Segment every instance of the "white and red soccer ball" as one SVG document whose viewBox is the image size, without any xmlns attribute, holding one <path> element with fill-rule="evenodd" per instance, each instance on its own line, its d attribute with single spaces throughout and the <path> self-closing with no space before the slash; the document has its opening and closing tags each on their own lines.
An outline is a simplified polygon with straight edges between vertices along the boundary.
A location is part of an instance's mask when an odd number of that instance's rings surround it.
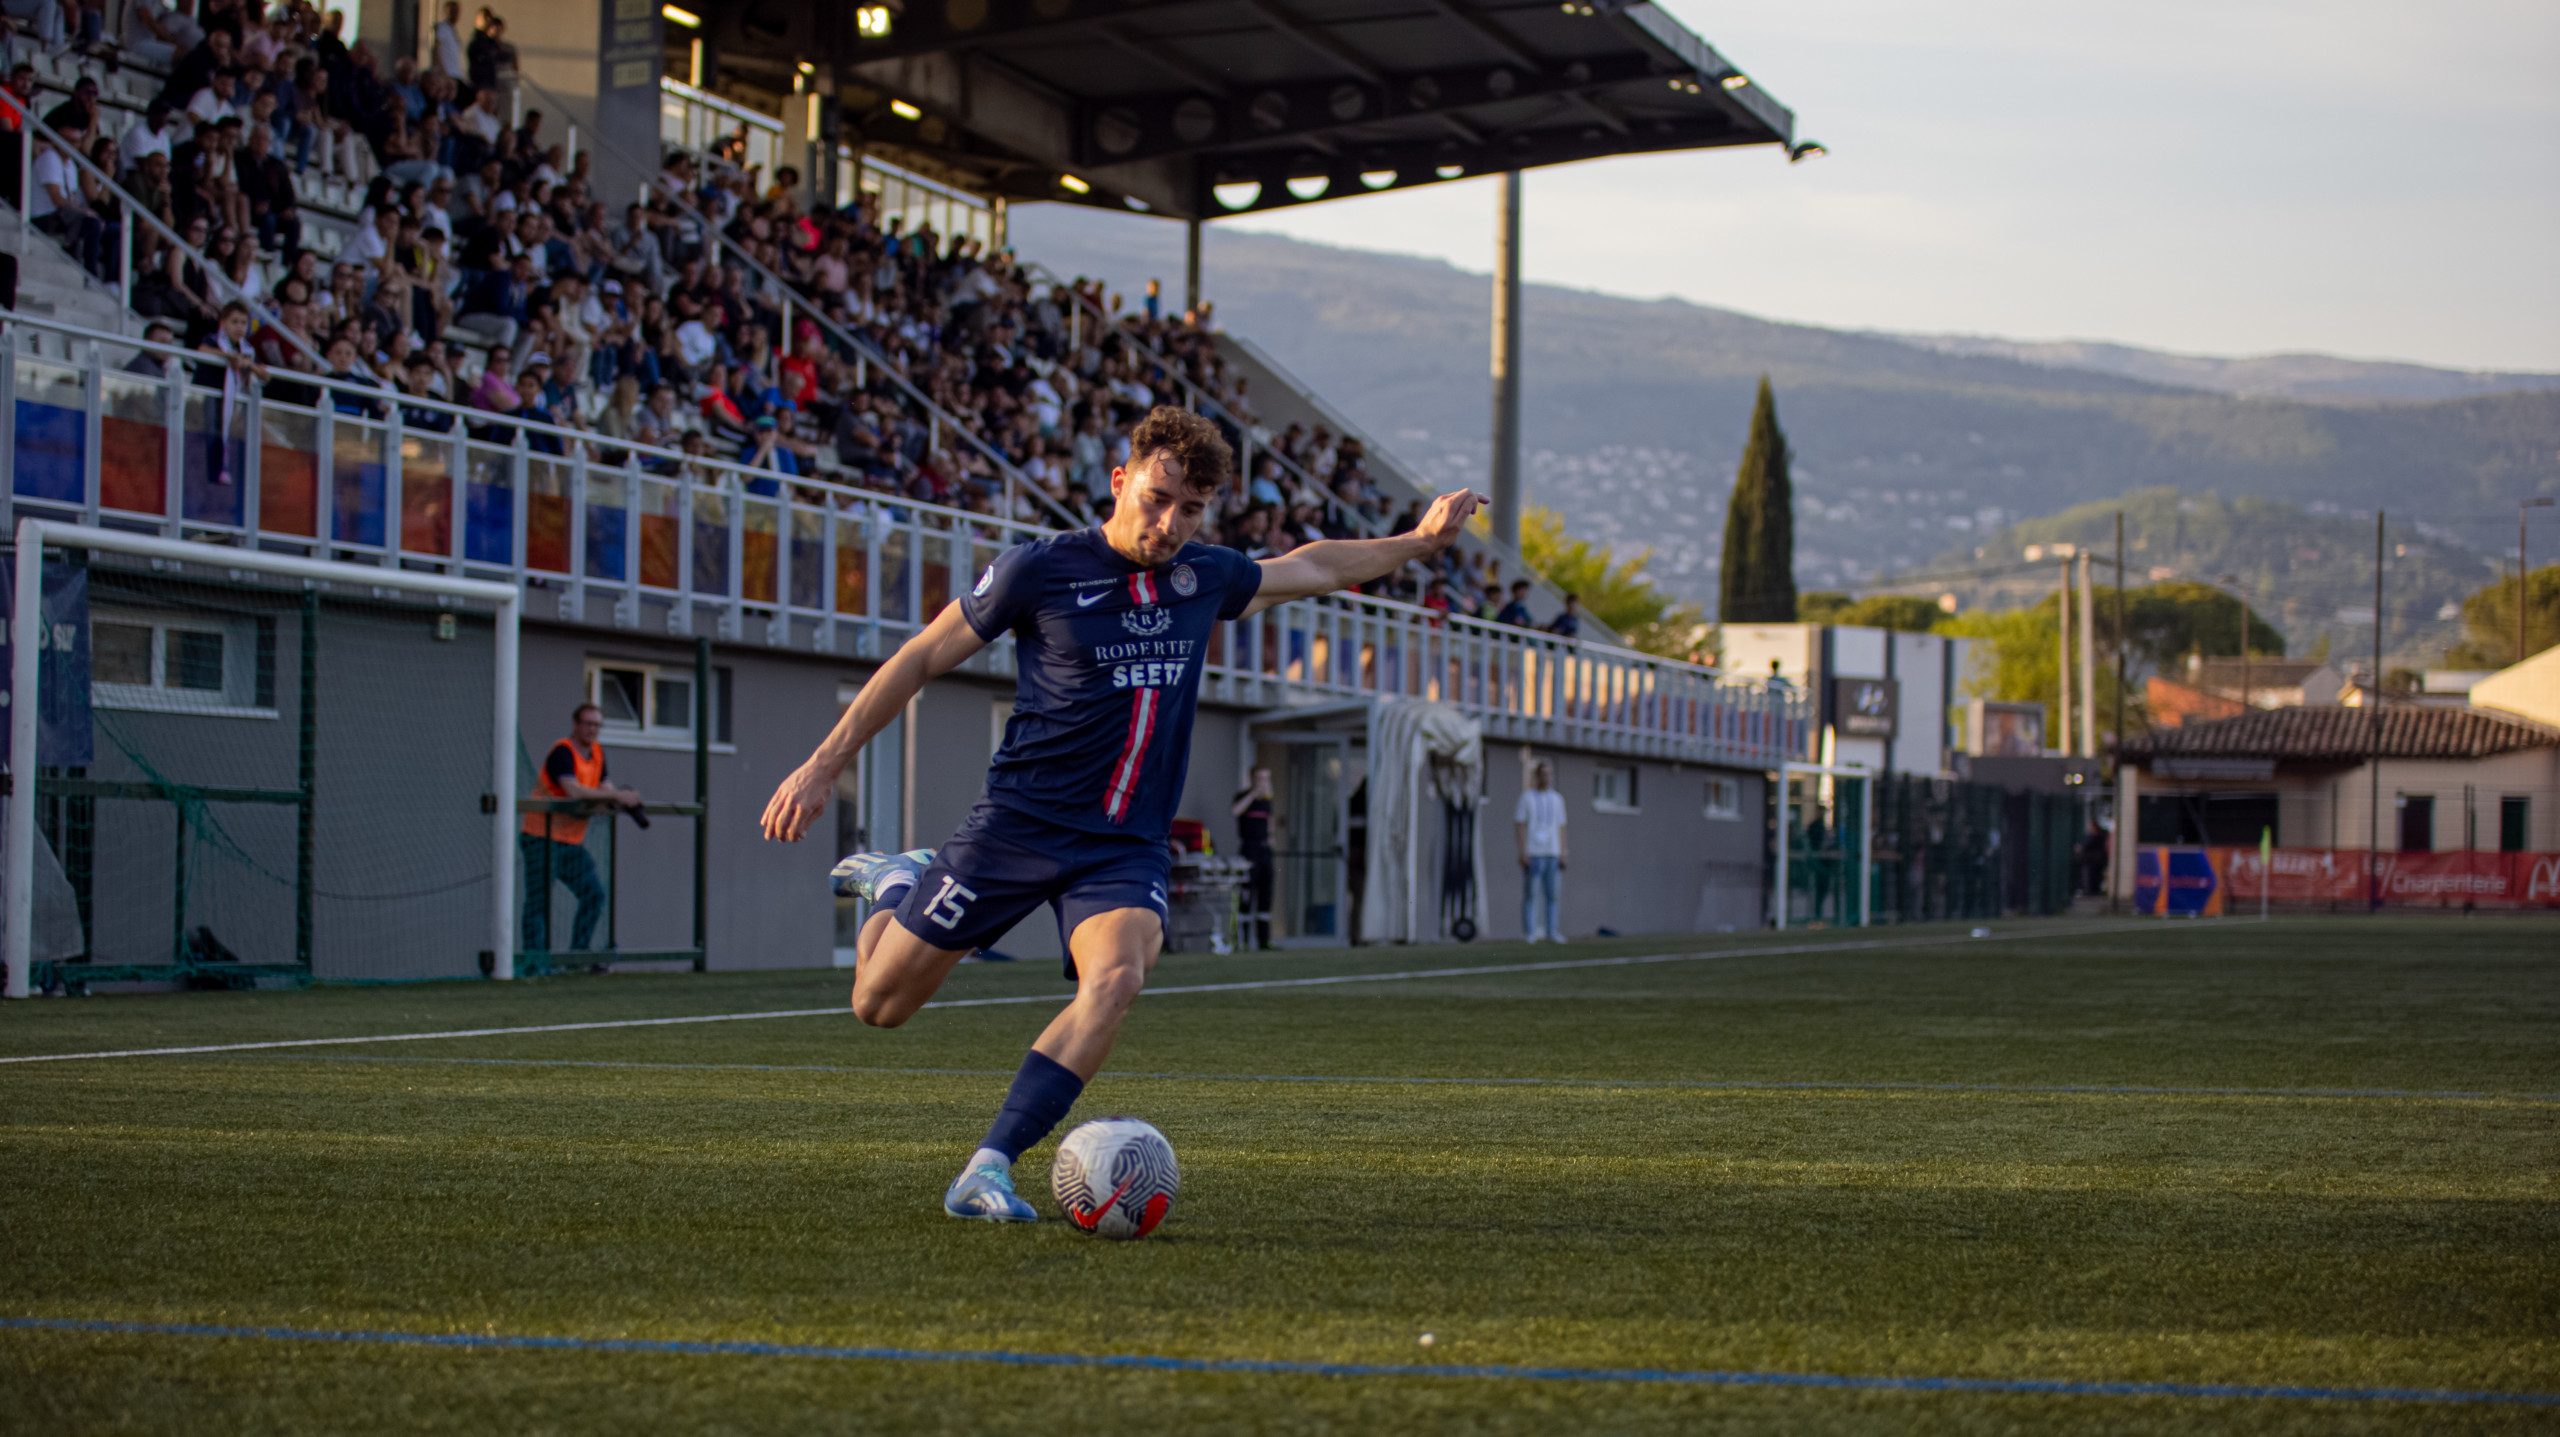
<svg viewBox="0 0 2560 1437">
<path fill-rule="evenodd" d="M 1080 1230 L 1120 1241 L 1143 1237 L 1155 1230 L 1169 1213 L 1181 1179 L 1171 1143 L 1152 1125 L 1136 1118 L 1114 1117 L 1086 1122 L 1062 1140 L 1052 1166 L 1052 1192 L 1068 1221 Z"/>
</svg>

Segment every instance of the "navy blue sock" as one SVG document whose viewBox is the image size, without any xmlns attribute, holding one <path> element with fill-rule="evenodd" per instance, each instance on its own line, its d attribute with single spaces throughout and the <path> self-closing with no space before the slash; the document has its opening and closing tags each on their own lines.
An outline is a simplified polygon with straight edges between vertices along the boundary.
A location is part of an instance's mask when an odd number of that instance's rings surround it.
<svg viewBox="0 0 2560 1437">
<path fill-rule="evenodd" d="M 1084 1088 L 1084 1081 L 1064 1066 L 1036 1050 L 1028 1053 L 982 1145 L 1012 1160 L 1047 1136 L 1068 1113 Z"/>
</svg>

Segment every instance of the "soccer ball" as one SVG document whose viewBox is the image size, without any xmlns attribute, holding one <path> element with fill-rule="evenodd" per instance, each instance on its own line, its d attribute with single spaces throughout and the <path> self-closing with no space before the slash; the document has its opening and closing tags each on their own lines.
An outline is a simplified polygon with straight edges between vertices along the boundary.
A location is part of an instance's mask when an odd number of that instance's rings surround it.
<svg viewBox="0 0 2560 1437">
<path fill-rule="evenodd" d="M 1138 1239 L 1152 1232 L 1168 1214 L 1181 1179 L 1171 1144 L 1155 1126 L 1135 1118 L 1113 1117 L 1084 1123 L 1061 1142 L 1052 1167 L 1052 1192 L 1068 1221 L 1083 1231 L 1118 1240 Z"/>
</svg>

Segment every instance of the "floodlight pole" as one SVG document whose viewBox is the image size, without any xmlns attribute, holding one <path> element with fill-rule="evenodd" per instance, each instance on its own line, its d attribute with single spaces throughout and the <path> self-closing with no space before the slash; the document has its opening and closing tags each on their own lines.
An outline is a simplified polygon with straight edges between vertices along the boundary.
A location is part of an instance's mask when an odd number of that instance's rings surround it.
<svg viewBox="0 0 2560 1437">
<path fill-rule="evenodd" d="M 2531 508 L 2552 507 L 2556 501 L 2548 496 L 2519 501 L 2516 638 L 2516 663 L 2521 664 L 2527 657 L 2527 609 L 2529 594 L 2527 554 L 2527 517 Z"/>
<path fill-rule="evenodd" d="M 1493 384 L 1492 450 L 1490 468 L 1491 528 L 1495 540 L 1517 552 L 1520 536 L 1521 485 L 1520 480 L 1520 223 L 1523 175 L 1515 169 L 1502 175 L 1495 240 L 1491 369 Z"/>
<path fill-rule="evenodd" d="M 1202 303 L 1202 248 L 1203 220 L 1192 218 L 1186 222 L 1185 278 L 1185 313 L 1196 320 Z"/>
</svg>

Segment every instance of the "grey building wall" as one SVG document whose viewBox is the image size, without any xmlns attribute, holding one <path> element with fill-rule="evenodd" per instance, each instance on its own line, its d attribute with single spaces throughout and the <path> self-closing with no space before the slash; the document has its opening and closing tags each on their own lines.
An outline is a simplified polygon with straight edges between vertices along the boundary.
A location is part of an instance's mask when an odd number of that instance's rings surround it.
<svg viewBox="0 0 2560 1437">
<path fill-rule="evenodd" d="M 1556 765 L 1555 789 L 1566 799 L 1568 865 L 1562 881 L 1562 928 L 1568 937 L 1589 936 L 1604 925 L 1626 935 L 1758 927 L 1762 908 L 1762 815 L 1767 785 L 1764 774 L 1658 761 L 1629 760 L 1540 747 L 1527 752 Z M 1514 939 L 1524 936 L 1521 903 L 1524 884 L 1512 819 L 1529 770 L 1520 745 L 1487 745 L 1488 799 L 1483 828 L 1489 938 Z M 1603 811 L 1594 802 L 1595 777 L 1604 765 L 1637 769 L 1636 812 Z M 1739 786 L 1738 817 L 1710 819 L 1704 814 L 1706 782 L 1711 776 L 1731 780 Z"/>
<path fill-rule="evenodd" d="M 480 799 L 489 790 L 492 629 L 485 616 L 458 614 L 453 639 L 438 639 L 434 607 L 324 598 L 315 632 L 312 959 L 323 978 L 404 978 L 471 974 L 488 942 L 489 821 Z M 145 711 L 94 692 L 95 755 L 87 776 L 111 781 L 156 778 L 197 788 L 297 789 L 304 699 L 302 680 L 303 594 L 296 588 L 177 579 L 104 564 L 92 567 L 92 621 L 155 622 L 223 632 L 227 678 L 222 695 L 186 694 L 223 712 Z M 178 879 L 185 877 L 185 923 L 244 961 L 278 964 L 295 960 L 299 808 L 290 804 L 207 803 L 195 808 L 181 853 L 177 806 L 166 801 L 94 800 L 89 874 L 92 950 L 99 962 L 166 963 L 176 950 Z M 54 840 L 68 858 L 69 837 L 59 812 Z"/>
</svg>

